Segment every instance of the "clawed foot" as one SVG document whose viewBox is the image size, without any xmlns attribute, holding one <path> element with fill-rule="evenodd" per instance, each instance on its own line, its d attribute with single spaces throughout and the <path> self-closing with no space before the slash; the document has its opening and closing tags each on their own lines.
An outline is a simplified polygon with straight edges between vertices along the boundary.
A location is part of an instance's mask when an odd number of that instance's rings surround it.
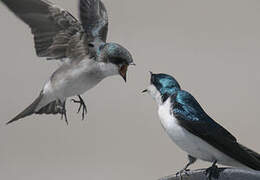
<svg viewBox="0 0 260 180">
<path fill-rule="evenodd" d="M 79 108 L 78 109 L 77 113 L 79 113 L 81 110 L 82 108 L 82 120 L 84 120 L 85 116 L 86 113 L 87 115 L 87 108 L 85 104 L 83 99 L 82 99 L 80 95 L 78 95 L 79 100 L 71 99 L 71 101 L 75 103 L 80 104 Z"/>
<path fill-rule="evenodd" d="M 189 173 L 190 169 L 185 169 L 185 168 L 181 170 L 176 173 L 176 177 L 178 177 L 179 176 L 181 180 L 182 180 L 182 176 L 184 175 L 189 176 L 188 171 Z"/>
<path fill-rule="evenodd" d="M 206 175 L 209 180 L 211 180 L 212 177 L 216 179 L 218 179 L 219 175 L 219 171 L 220 173 L 219 169 L 216 164 L 218 162 L 216 161 L 215 161 L 212 166 L 206 169 Z"/>
<path fill-rule="evenodd" d="M 188 168 L 189 166 L 193 164 L 196 160 L 196 158 L 190 155 L 188 155 L 188 159 L 189 161 L 185 166 L 183 169 L 176 173 L 176 177 L 179 176 L 180 176 L 180 179 L 182 180 L 183 173 L 184 174 L 186 174 L 184 175 L 189 176 L 188 172 L 190 171 Z"/>
<path fill-rule="evenodd" d="M 65 109 L 66 102 L 62 103 L 61 102 L 59 103 L 63 106 L 59 107 L 61 108 L 61 118 L 63 121 L 63 118 L 65 118 L 65 122 L 67 123 L 68 126 L 68 121 L 66 111 L 66 107 Z"/>
</svg>

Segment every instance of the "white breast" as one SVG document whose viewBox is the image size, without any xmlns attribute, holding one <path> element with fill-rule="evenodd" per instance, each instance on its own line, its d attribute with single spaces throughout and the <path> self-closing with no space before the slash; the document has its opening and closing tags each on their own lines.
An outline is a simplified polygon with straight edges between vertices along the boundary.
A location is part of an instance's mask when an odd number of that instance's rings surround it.
<svg viewBox="0 0 260 180">
<path fill-rule="evenodd" d="M 170 97 L 166 102 L 160 105 L 158 111 L 161 122 L 162 125 L 165 130 L 169 136 L 181 149 L 185 151 L 192 156 L 205 161 L 213 162 L 216 160 L 221 164 L 231 166 L 241 167 L 245 167 L 245 166 L 234 160 L 207 143 L 198 137 L 192 134 L 183 128 L 179 125 L 177 120 L 174 116 L 170 114 L 171 108 L 171 106 Z"/>
<path fill-rule="evenodd" d="M 85 59 L 87 60 L 83 60 L 78 64 L 68 64 L 70 65 L 65 64 L 58 69 L 54 74 L 52 77 L 51 82 L 51 92 L 55 97 L 60 99 L 73 96 L 82 94 L 97 85 L 100 81 L 106 77 L 114 75 L 117 73 L 115 65 L 114 65 L 107 63 L 98 62 L 93 60 Z M 46 85 L 45 90 L 47 87 Z"/>
</svg>

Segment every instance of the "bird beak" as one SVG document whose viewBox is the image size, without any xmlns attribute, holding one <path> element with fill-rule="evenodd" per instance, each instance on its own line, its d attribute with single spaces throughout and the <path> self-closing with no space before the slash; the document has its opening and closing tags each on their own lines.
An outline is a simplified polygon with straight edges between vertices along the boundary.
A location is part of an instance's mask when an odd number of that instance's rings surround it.
<svg viewBox="0 0 260 180">
<path fill-rule="evenodd" d="M 141 92 L 144 93 L 145 93 L 149 90 L 146 89 Z"/>
<path fill-rule="evenodd" d="M 128 66 L 129 65 L 124 65 L 120 68 L 119 72 L 121 76 L 124 80 L 126 83 L 126 77 Z"/>
<path fill-rule="evenodd" d="M 128 65 L 135 66 L 136 66 L 136 64 L 132 62 L 131 64 Z"/>
<path fill-rule="evenodd" d="M 148 89 L 146 89 L 141 92 L 144 93 L 148 92 Z M 152 77 L 153 74 L 150 70 L 149 72 L 151 75 Z"/>
</svg>

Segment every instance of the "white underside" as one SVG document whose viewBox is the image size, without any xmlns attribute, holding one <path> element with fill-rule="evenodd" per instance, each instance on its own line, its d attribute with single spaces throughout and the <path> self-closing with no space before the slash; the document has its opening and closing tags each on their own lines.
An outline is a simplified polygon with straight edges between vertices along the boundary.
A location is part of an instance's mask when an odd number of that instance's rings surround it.
<svg viewBox="0 0 260 180">
<path fill-rule="evenodd" d="M 245 167 L 245 166 L 221 152 L 212 146 L 205 142 L 205 141 L 189 132 L 180 126 L 174 116 L 170 115 L 170 109 L 171 105 L 170 100 L 169 98 L 164 104 L 160 105 L 158 110 L 159 116 L 161 120 L 161 123 L 163 127 L 169 136 L 181 149 L 185 151 L 190 155 L 199 159 L 210 162 L 214 162 L 216 159 L 219 164 L 220 164 L 237 167 Z"/>
<path fill-rule="evenodd" d="M 37 108 L 38 109 L 57 99 L 64 100 L 68 97 L 82 94 L 94 87 L 102 80 L 106 77 L 118 74 L 118 71 L 116 66 L 112 64 L 109 64 L 92 60 L 87 59 L 82 61 L 78 64 L 74 65 L 68 64 L 64 64 L 58 69 L 54 72 L 51 78 L 45 85 L 43 89 L 44 96 Z"/>
<path fill-rule="evenodd" d="M 236 161 L 212 146 L 200 138 L 194 135 L 186 130 L 178 124 L 178 120 L 170 113 L 171 111 L 171 105 L 170 98 L 164 103 L 161 102 L 160 94 L 158 90 L 152 85 L 148 87 L 148 91 L 156 101 L 159 106 L 158 111 L 158 112 L 161 122 L 162 127 L 163 127 L 168 135 L 172 140 L 173 142 L 179 146 L 182 150 L 186 152 L 190 155 L 194 157 L 205 161 L 212 162 L 216 161 L 216 159 L 219 164 L 236 167 L 242 167 L 247 168 L 247 167 Z"/>
</svg>

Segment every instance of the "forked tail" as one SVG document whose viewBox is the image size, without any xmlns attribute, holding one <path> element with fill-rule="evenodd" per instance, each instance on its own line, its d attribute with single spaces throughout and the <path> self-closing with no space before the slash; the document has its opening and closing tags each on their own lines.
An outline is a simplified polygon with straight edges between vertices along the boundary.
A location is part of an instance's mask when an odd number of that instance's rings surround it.
<svg viewBox="0 0 260 180">
<path fill-rule="evenodd" d="M 7 125 L 16 121 L 27 116 L 31 115 L 35 113 L 35 110 L 40 102 L 43 96 L 43 95 L 41 92 L 40 94 L 32 104 L 30 105 L 23 111 L 11 120 L 5 124 L 7 124 Z"/>
<path fill-rule="evenodd" d="M 38 106 L 41 101 L 43 97 L 43 95 L 41 92 L 40 94 L 32 104 L 30 105 L 23 111 L 11 120 L 5 124 L 7 124 L 7 125 L 25 117 L 29 116 L 33 114 L 64 114 L 64 106 L 65 104 L 58 100 L 54 101 L 50 103 L 38 110 Z"/>
</svg>

